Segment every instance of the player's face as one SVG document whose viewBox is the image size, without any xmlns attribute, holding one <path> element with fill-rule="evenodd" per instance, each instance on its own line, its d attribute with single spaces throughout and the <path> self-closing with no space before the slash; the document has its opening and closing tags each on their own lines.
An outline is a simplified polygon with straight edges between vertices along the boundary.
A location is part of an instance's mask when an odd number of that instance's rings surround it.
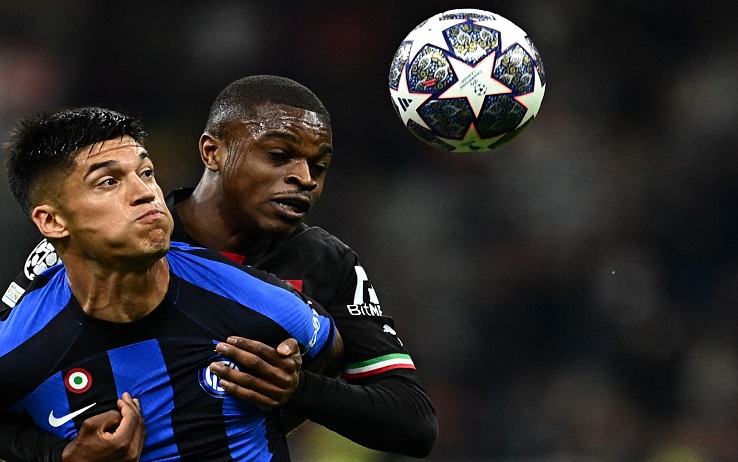
<svg viewBox="0 0 738 462">
<path fill-rule="evenodd" d="M 152 162 L 144 148 L 129 136 L 109 140 L 81 149 L 75 158 L 74 171 L 61 182 L 59 208 L 69 241 L 94 259 L 103 260 L 119 258 L 147 258 L 161 256 L 169 247 L 169 239 L 173 226 L 172 218 L 164 202 L 162 191 L 155 180 Z"/>
<path fill-rule="evenodd" d="M 332 133 L 328 119 L 313 112 L 285 105 L 266 103 L 258 106 L 253 120 L 240 122 L 226 133 L 230 141 L 223 174 L 224 198 L 230 213 L 239 220 L 238 224 L 242 231 L 273 235 L 291 233 L 304 219 L 321 194 L 326 173 L 332 158 Z"/>
</svg>

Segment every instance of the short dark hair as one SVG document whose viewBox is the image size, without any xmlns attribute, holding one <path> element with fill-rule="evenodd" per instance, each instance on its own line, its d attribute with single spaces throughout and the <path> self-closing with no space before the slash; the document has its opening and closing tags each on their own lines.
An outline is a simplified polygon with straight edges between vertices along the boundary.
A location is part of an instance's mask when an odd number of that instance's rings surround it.
<svg viewBox="0 0 738 462">
<path fill-rule="evenodd" d="M 228 85 L 216 98 L 211 107 L 205 131 L 217 136 L 221 136 L 223 130 L 228 123 L 245 119 L 254 115 L 254 109 L 258 104 L 265 103 L 281 104 L 299 108 L 314 112 L 323 116 L 330 120 L 330 115 L 321 101 L 310 89 L 291 79 L 284 77 L 272 75 L 254 75 L 239 79 Z"/>
<path fill-rule="evenodd" d="M 20 120 L 11 131 L 3 147 L 7 155 L 6 164 L 9 185 L 14 196 L 26 214 L 30 215 L 34 205 L 32 195 L 33 191 L 49 173 L 70 170 L 73 166 L 73 159 L 81 148 L 100 142 L 128 135 L 142 145 L 147 135 L 137 118 L 128 116 L 112 110 L 96 107 L 82 107 L 42 113 Z"/>
</svg>

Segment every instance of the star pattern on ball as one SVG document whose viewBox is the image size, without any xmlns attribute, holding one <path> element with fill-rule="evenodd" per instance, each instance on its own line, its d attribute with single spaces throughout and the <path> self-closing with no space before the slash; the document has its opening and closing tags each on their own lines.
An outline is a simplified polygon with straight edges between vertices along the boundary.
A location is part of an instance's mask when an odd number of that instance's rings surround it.
<svg viewBox="0 0 738 462">
<path fill-rule="evenodd" d="M 407 84 L 406 70 L 403 66 L 397 90 L 390 88 L 390 92 L 392 99 L 405 126 L 407 126 L 410 119 L 429 130 L 431 129 L 423 120 L 418 113 L 418 108 L 433 95 L 430 93 L 419 93 L 410 91 Z"/>
<path fill-rule="evenodd" d="M 447 29 L 457 24 L 466 22 L 466 19 L 449 19 L 445 20 L 439 20 L 436 22 L 430 21 L 421 28 L 415 31 L 408 39 L 412 38 L 413 43 L 409 52 L 409 56 L 414 56 L 419 52 L 421 48 L 427 45 L 431 45 L 448 52 L 449 50 L 448 44 L 442 31 Z M 440 31 L 438 29 L 438 23 L 443 25 Z"/>
<path fill-rule="evenodd" d="M 512 90 L 494 78 L 492 74 L 494 68 L 496 53 L 493 52 L 487 56 L 475 66 L 471 66 L 464 62 L 449 56 L 449 61 L 458 80 L 439 96 L 439 99 L 462 98 L 467 99 L 474 113 L 475 117 L 478 117 L 484 103 L 486 96 L 511 93 Z M 468 88 L 471 84 L 473 91 L 470 96 Z"/>
<path fill-rule="evenodd" d="M 500 35 L 500 50 L 504 51 L 515 44 L 519 44 L 533 59 L 536 55 L 526 40 L 518 40 L 518 37 L 524 37 L 528 36 L 525 32 L 512 22 L 499 16 L 496 20 L 486 20 L 474 22 L 477 24 L 495 30 L 517 30 L 520 34 L 502 33 Z"/>
<path fill-rule="evenodd" d="M 447 139 L 442 137 L 438 137 L 442 140 L 456 147 L 461 152 L 472 152 L 485 150 L 489 146 L 493 144 L 504 136 L 504 134 L 495 137 L 485 138 L 480 137 L 475 125 L 471 123 L 462 139 L 463 141 Z"/>
<path fill-rule="evenodd" d="M 542 86 L 540 77 L 537 68 L 534 68 L 534 87 L 532 92 L 514 97 L 514 99 L 523 105 L 527 108 L 526 114 L 519 125 L 525 124 L 533 115 L 538 113 L 540 108 L 545 91 L 545 86 Z"/>
</svg>

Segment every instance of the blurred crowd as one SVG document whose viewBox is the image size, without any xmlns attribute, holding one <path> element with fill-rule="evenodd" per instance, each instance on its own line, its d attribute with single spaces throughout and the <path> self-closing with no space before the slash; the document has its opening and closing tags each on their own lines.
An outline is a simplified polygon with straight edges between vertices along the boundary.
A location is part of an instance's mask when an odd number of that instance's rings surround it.
<svg viewBox="0 0 738 462">
<path fill-rule="evenodd" d="M 738 53 L 737 4 L 708 7 L 698 2 L 547 0 L 499 1 L 356 1 L 270 2 L 227 0 L 208 2 L 0 0 L 0 130 L 5 134 L 18 117 L 61 106 L 98 105 L 142 115 L 163 190 L 194 184 L 202 170 L 196 147 L 211 101 L 225 85 L 244 75 L 268 73 L 288 76 L 312 88 L 332 114 L 336 153 L 323 196 L 308 222 L 330 230 L 359 253 L 385 310 L 391 313 L 438 411 L 441 434 L 429 461 L 583 461 L 724 462 L 738 460 L 738 162 L 733 158 L 738 142 Z M 426 17 L 457 7 L 482 8 L 507 17 L 529 33 L 545 61 L 548 86 L 539 116 L 517 140 L 489 154 L 447 154 L 424 145 L 405 129 L 391 107 L 387 85 L 390 60 L 405 35 Z M 0 201 L 0 276 L 3 286 L 15 277 L 39 236 L 14 202 L 2 174 Z M 296 461 L 398 461 L 404 459 L 357 448 L 309 424 L 291 436 Z"/>
</svg>

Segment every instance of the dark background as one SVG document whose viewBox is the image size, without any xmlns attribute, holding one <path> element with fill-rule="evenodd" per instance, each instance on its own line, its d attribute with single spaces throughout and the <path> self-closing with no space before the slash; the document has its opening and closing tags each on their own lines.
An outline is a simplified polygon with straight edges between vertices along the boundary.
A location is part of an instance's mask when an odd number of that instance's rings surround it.
<svg viewBox="0 0 738 462">
<path fill-rule="evenodd" d="M 148 143 L 163 189 L 195 184 L 202 170 L 196 147 L 212 99 L 229 82 L 248 74 L 271 73 L 290 77 L 313 89 L 332 113 L 336 154 L 324 195 L 309 221 L 333 232 L 359 253 L 386 311 L 391 312 L 437 408 L 442 433 L 430 461 L 594 461 L 717 462 L 738 460 L 738 357 L 736 347 L 738 168 L 736 159 L 738 33 L 736 5 L 717 7 L 706 2 L 543 0 L 483 2 L 422 1 L 86 1 L 0 0 L 0 128 L 5 134 L 17 118 L 60 106 L 98 105 L 140 114 L 151 136 Z M 548 86 L 539 116 L 518 140 L 485 155 L 446 154 L 426 147 L 404 128 L 392 109 L 387 85 L 389 64 L 399 43 L 415 25 L 434 14 L 457 7 L 481 8 L 503 15 L 529 33 L 544 59 Z M 3 174 L 0 199 L 0 282 L 12 280 L 39 236 L 12 199 Z M 392 461 L 405 459 L 362 450 L 309 425 L 291 437 L 296 461 Z"/>
</svg>

